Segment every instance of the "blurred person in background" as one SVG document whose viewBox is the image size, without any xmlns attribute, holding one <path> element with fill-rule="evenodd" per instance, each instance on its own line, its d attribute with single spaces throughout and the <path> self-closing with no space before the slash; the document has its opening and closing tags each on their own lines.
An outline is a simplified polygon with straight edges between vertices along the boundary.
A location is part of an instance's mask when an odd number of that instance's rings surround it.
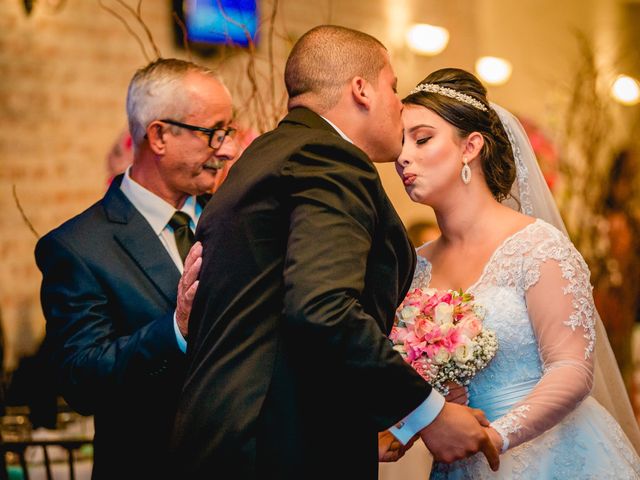
<svg viewBox="0 0 640 480">
<path fill-rule="evenodd" d="M 599 280 L 594 286 L 594 298 L 599 311 L 603 313 L 603 319 L 611 345 L 627 387 L 632 392 L 633 357 L 632 346 L 633 331 L 640 307 L 640 238 L 640 220 L 637 208 L 638 151 L 630 148 L 618 153 L 613 160 L 609 180 L 609 184 L 604 201 L 604 216 L 608 230 L 609 255 L 607 259 L 607 275 L 601 275 Z M 640 413 L 636 404 L 636 414 Z"/>
</svg>

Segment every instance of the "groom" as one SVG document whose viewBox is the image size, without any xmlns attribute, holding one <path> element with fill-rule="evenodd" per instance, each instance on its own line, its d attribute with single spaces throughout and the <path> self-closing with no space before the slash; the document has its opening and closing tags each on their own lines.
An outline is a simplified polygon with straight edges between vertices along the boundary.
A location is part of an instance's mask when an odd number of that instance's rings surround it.
<svg viewBox="0 0 640 480">
<path fill-rule="evenodd" d="M 289 97 L 289 113 L 276 129 L 255 140 L 235 165 L 227 180 L 204 211 L 196 232 L 204 247 L 200 284 L 192 310 L 188 344 L 188 370 L 175 423 L 172 446 L 175 478 L 328 478 L 375 479 L 377 474 L 377 432 L 389 429 L 405 445 L 418 433 L 437 460 L 452 461 L 482 450 L 496 470 L 499 459 L 481 424 L 488 425 L 481 412 L 447 402 L 401 359 L 387 338 L 398 305 L 410 286 L 416 257 L 404 228 L 383 190 L 373 162 L 395 161 L 402 146 L 401 103 L 395 94 L 396 80 L 385 46 L 367 34 L 336 26 L 319 26 L 304 34 L 293 48 L 286 65 L 285 79 Z"/>
</svg>

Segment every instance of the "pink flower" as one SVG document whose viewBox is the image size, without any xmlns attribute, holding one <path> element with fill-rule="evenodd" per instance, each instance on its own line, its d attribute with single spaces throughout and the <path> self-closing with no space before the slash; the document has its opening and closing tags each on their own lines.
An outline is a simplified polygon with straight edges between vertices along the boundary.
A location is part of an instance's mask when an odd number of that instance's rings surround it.
<svg viewBox="0 0 640 480">
<path fill-rule="evenodd" d="M 404 343 L 407 354 L 408 360 L 412 361 L 421 357 L 427 350 L 429 346 L 425 341 L 421 341 L 411 334 L 409 334 L 406 338 Z"/>
<path fill-rule="evenodd" d="M 437 342 L 436 343 L 428 344 L 425 348 L 425 353 L 429 359 L 433 359 L 441 349 L 441 345 Z"/>
<path fill-rule="evenodd" d="M 437 293 L 430 296 L 426 299 L 424 301 L 421 309 L 422 313 L 430 317 L 434 316 L 434 311 L 436 307 L 440 302 Z"/>
<path fill-rule="evenodd" d="M 439 301 L 439 302 L 450 303 L 448 304 L 452 303 L 452 293 L 450 292 L 446 292 L 440 296 Z"/>
<path fill-rule="evenodd" d="M 428 341 L 438 336 L 440 333 L 437 325 L 427 317 L 423 315 L 418 315 L 420 316 L 416 317 L 414 325 L 413 325 L 416 336 L 423 338 Z"/>
<path fill-rule="evenodd" d="M 474 338 L 481 332 L 482 328 L 482 324 L 475 314 L 471 313 L 462 318 L 458 323 L 460 332 L 464 335 L 470 339 Z"/>
<path fill-rule="evenodd" d="M 431 366 L 424 357 L 411 362 L 411 366 L 415 369 L 418 374 L 422 376 L 425 380 L 429 381 L 432 377 L 432 370 Z"/>
<path fill-rule="evenodd" d="M 394 326 L 393 326 L 390 334 L 389 337 L 392 341 L 392 342 L 396 344 L 404 342 L 406 337 L 409 333 L 407 329 L 402 327 Z"/>
<path fill-rule="evenodd" d="M 422 300 L 422 293 L 421 289 L 417 288 L 407 294 L 402 304 L 402 307 L 413 306 L 420 307 Z"/>
<path fill-rule="evenodd" d="M 495 334 L 489 331 L 478 340 L 478 336 L 484 333 L 482 322 L 484 311 L 482 305 L 475 304 L 473 294 L 450 290 L 445 292 L 432 289 L 423 289 L 416 288 L 407 294 L 396 315 L 398 323 L 392 330 L 390 336 L 395 348 L 418 373 L 442 392 L 446 391 L 445 382 L 451 379 L 453 375 L 463 379 L 467 379 L 486 364 L 480 364 L 474 358 L 477 347 L 492 358 L 496 351 Z"/>
<path fill-rule="evenodd" d="M 453 328 L 448 331 L 446 335 L 442 341 L 443 347 L 447 349 L 449 352 L 453 352 L 458 346 L 461 343 L 462 339 L 460 332 L 457 328 Z"/>
</svg>

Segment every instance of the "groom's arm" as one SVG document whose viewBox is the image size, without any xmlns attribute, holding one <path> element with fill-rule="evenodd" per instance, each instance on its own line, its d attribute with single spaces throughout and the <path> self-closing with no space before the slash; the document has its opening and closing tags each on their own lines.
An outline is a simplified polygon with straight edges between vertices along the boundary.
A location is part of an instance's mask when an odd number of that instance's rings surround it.
<svg viewBox="0 0 640 480">
<path fill-rule="evenodd" d="M 327 132 L 329 144 L 308 145 L 295 154 L 283 173 L 284 185 L 290 204 L 287 249 L 283 273 L 285 292 L 285 327 L 300 344 L 305 346 L 307 357 L 325 359 L 325 371 L 335 370 L 333 377 L 338 378 L 350 403 L 360 405 L 362 414 L 381 432 L 419 406 L 430 394 L 431 388 L 397 353 L 380 325 L 364 308 L 361 299 L 366 296 L 365 279 L 374 236 L 377 228 L 377 213 L 380 185 L 376 170 L 363 153 L 355 148 L 343 148 L 344 142 Z"/>
<path fill-rule="evenodd" d="M 365 291 L 365 276 L 377 220 L 377 206 L 380 184 L 375 168 L 360 150 L 329 143 L 308 145 L 295 154 L 283 172 L 291 209 L 288 230 L 287 250 L 283 273 L 285 293 L 284 311 L 286 322 L 284 326 L 298 343 L 305 346 L 305 355 L 310 358 L 323 358 L 325 369 L 342 378 L 345 389 L 341 394 L 368 412 L 370 421 L 382 431 L 427 401 L 428 412 L 416 425 L 427 422 L 437 410 L 440 401 L 435 391 L 402 359 L 376 321 L 363 307 L 360 301 Z M 491 465 L 497 468 L 498 453 L 469 407 L 445 403 L 433 421 L 420 430 L 420 435 L 437 459 L 450 462 L 483 450 L 489 459 Z M 421 408 L 415 415 L 424 415 Z"/>
<path fill-rule="evenodd" d="M 398 422 L 388 430 L 403 444 L 405 445 L 417 434 L 423 429 L 432 423 L 442 410 L 445 403 L 444 397 L 436 390 L 432 390 L 427 399 L 423 402 L 414 410 L 402 420 Z"/>
<path fill-rule="evenodd" d="M 419 435 L 433 455 L 435 459 L 447 463 L 461 459 L 481 451 L 487 458 L 494 472 L 499 466 L 499 460 L 498 451 L 488 436 L 488 431 L 481 427 L 490 427 L 489 422 L 482 411 L 451 403 L 446 403 L 444 397 L 433 389 L 428 398 L 404 419 L 388 430 L 404 445 L 415 439 L 415 435 Z M 398 457 L 403 456 L 403 451 Z"/>
</svg>

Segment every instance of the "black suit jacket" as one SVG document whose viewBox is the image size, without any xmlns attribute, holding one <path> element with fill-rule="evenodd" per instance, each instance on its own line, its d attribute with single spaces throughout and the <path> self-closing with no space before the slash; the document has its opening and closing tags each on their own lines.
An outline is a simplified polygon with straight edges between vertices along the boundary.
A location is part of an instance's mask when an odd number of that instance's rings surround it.
<svg viewBox="0 0 640 480">
<path fill-rule="evenodd" d="M 377 470 L 377 432 L 386 429 L 411 411 L 427 397 L 431 389 L 393 350 L 388 338 L 396 308 L 410 286 L 416 258 L 400 220 L 382 188 L 376 169 L 363 151 L 341 138 L 329 124 L 308 109 L 294 109 L 275 130 L 256 139 L 234 166 L 224 184 L 204 211 L 195 234 L 205 246 L 200 282 L 191 317 L 187 356 L 188 371 L 178 410 L 172 444 L 175 478 L 295 479 L 326 478 L 375 479 Z"/>
<path fill-rule="evenodd" d="M 121 177 L 117 177 L 103 199 L 43 237 L 36 246 L 36 261 L 43 274 L 41 300 L 47 323 L 45 340 L 53 353 L 51 365 L 64 398 L 78 412 L 95 415 L 94 463 L 93 479 L 160 478 L 165 472 L 163 461 L 185 365 L 184 354 L 178 349 L 173 326 L 179 272 L 166 250 L 148 223 L 120 190 Z"/>
</svg>

